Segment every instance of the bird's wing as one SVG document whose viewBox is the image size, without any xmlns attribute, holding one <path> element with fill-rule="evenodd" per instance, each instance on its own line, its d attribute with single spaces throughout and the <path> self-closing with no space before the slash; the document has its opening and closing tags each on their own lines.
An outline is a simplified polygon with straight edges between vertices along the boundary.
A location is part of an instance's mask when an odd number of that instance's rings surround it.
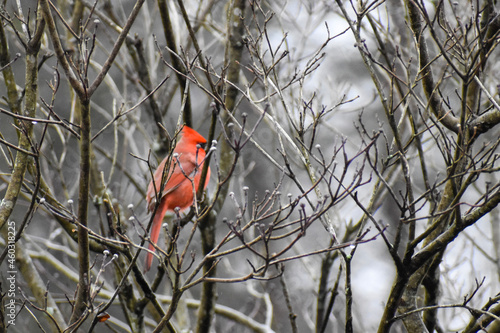
<svg viewBox="0 0 500 333">
<path fill-rule="evenodd" d="M 147 194 L 148 210 L 152 211 L 156 202 L 156 193 L 161 192 L 161 197 L 162 198 L 176 190 L 183 182 L 189 181 L 189 179 L 193 179 L 197 171 L 196 156 L 188 153 L 183 153 L 176 159 L 171 161 L 168 172 L 168 174 L 165 169 L 166 179 L 166 183 L 162 191 L 161 191 L 162 177 L 164 173 L 165 165 L 167 158 L 160 164 L 154 175 L 154 186 L 152 181 L 150 182 Z"/>
</svg>

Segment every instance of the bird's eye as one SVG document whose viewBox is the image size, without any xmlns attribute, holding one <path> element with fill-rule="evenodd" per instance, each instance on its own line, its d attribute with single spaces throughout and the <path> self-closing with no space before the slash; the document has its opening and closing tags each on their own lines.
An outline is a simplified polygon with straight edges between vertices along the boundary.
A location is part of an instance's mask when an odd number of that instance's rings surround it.
<svg viewBox="0 0 500 333">
<path fill-rule="evenodd" d="M 199 143 L 198 142 L 197 147 L 199 150 L 200 148 L 205 150 L 207 145 L 207 143 Z"/>
</svg>

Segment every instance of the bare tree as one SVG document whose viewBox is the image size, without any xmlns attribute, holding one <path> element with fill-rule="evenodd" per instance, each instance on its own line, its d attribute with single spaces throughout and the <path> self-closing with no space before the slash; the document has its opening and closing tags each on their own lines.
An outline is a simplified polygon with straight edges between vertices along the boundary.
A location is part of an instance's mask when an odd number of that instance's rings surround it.
<svg viewBox="0 0 500 333">
<path fill-rule="evenodd" d="M 497 206 L 500 201 L 498 173 L 500 107 L 498 103 L 498 44 L 500 40 L 500 20 L 494 0 L 467 2 L 405 0 L 397 1 L 164 1 L 41 1 L 5 1 L 0 11 L 0 65 L 3 77 L 0 134 L 0 170 L 1 292 L 3 304 L 0 330 L 71 332 L 82 331 L 165 332 L 340 332 L 367 331 L 392 332 L 497 331 L 499 319 L 500 234 Z M 146 210 L 146 190 L 160 159 L 171 155 L 183 125 L 195 128 L 207 139 L 206 160 L 200 172 L 203 180 L 212 169 L 207 191 L 199 191 L 190 211 L 167 214 L 151 272 L 145 273 L 143 261 L 150 242 L 149 233 L 156 209 Z"/>
</svg>

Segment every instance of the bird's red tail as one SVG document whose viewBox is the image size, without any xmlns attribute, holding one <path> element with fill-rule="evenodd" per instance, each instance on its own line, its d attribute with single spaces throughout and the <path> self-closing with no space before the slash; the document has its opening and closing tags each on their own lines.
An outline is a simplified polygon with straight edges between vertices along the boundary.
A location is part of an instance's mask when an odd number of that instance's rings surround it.
<svg viewBox="0 0 500 333">
<path fill-rule="evenodd" d="M 164 217 L 168 209 L 168 205 L 167 205 L 166 201 L 162 200 L 158 208 L 154 217 L 151 230 L 150 237 L 152 243 L 157 244 L 163 220 Z M 149 271 L 151 267 L 153 259 L 153 253 L 149 252 L 148 251 L 147 255 L 145 267 L 145 271 Z M 149 250 L 153 252 L 155 251 L 155 247 L 150 242 L 149 246 Z"/>
</svg>

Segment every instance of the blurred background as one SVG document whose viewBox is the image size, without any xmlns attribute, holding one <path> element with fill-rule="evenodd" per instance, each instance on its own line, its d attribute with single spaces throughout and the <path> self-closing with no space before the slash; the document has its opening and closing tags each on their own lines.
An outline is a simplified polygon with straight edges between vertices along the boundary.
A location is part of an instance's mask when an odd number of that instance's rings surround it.
<svg viewBox="0 0 500 333">
<path fill-rule="evenodd" d="M 151 332 L 172 306 L 173 277 L 179 277 L 183 293 L 171 322 L 178 331 L 215 332 L 422 332 L 477 331 L 490 325 L 490 332 L 496 331 L 499 280 L 498 175 L 498 61 L 499 21 L 493 1 L 462 2 L 406 1 L 150 1 L 4 1 L 0 14 L 3 28 L 0 61 L 2 68 L 0 128 L 0 178 L 2 249 L 8 248 L 7 221 L 14 221 L 21 238 L 16 244 L 16 325 L 8 325 L 7 311 L 3 313 L 8 331 L 61 331 L 70 326 L 73 300 L 77 298 L 80 258 L 75 230 L 81 227 L 78 215 L 81 167 L 81 105 L 90 105 L 91 162 L 88 219 L 91 240 L 89 298 L 77 330 L 107 332 Z M 141 246 L 151 214 L 147 211 L 146 190 L 156 166 L 171 150 L 171 140 L 184 122 L 209 140 L 211 178 L 203 200 L 204 214 L 191 214 L 174 242 L 177 253 L 187 253 L 181 271 L 167 272 L 161 268 L 142 274 L 144 249 L 136 262 L 131 260 Z M 11 202 L 16 155 L 29 151 L 13 210 L 5 207 Z M 214 307 L 206 325 L 201 324 L 200 302 L 210 282 L 215 285 Z M 216 269 L 208 268 L 201 238 L 214 234 Z M 35 83 L 27 84 L 30 57 L 41 26 Z M 9 257 L 4 253 L 1 278 L 2 294 L 8 292 Z M 151 286 L 165 314 L 154 307 L 145 285 Z M 179 220 L 171 213 L 165 220 L 169 229 Z M 61 57 L 65 58 L 76 83 L 70 81 Z M 60 55 L 53 46 L 57 36 L 65 53 Z M 209 218 L 212 231 L 196 228 Z M 56 37 L 46 22 L 50 13 L 55 25 Z M 98 321 L 103 308 L 112 317 Z M 21 142 L 23 135 L 29 138 L 24 149 Z M 47 307 L 47 294 L 55 301 Z M 16 86 L 8 85 L 12 76 Z"/>
</svg>

